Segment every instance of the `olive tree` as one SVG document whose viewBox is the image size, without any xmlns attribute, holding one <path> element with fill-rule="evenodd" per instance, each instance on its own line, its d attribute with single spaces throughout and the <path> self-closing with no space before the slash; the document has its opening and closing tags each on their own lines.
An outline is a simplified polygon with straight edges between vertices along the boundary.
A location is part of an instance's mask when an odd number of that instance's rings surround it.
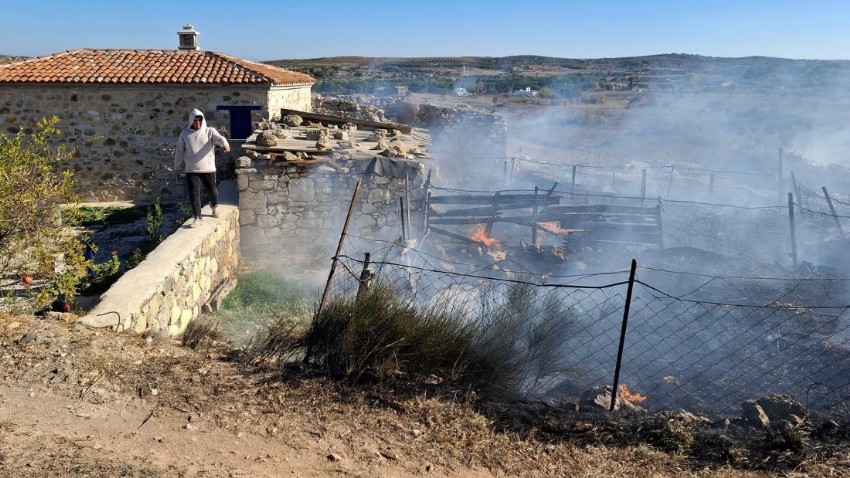
<svg viewBox="0 0 850 478">
<path fill-rule="evenodd" d="M 60 205 L 74 201 L 72 190 L 75 180 L 72 170 L 62 170 L 60 165 L 74 155 L 75 151 L 56 139 L 61 133 L 57 126 L 59 118 L 55 116 L 39 120 L 33 129 L 19 129 L 15 135 L 0 134 L 0 285 L 7 289 L 16 282 L 22 281 L 38 308 L 45 306 L 59 296 L 71 297 L 84 271 L 85 261 L 81 243 L 73 232 L 61 226 Z"/>
</svg>

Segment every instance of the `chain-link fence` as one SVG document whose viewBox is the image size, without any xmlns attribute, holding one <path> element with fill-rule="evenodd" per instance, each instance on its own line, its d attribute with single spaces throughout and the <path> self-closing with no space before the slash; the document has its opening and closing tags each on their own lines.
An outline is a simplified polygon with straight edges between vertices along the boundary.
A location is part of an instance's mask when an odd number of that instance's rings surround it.
<svg viewBox="0 0 850 478">
<path fill-rule="evenodd" d="M 362 286 L 361 271 L 367 266 L 375 272 L 373 283 L 391 287 L 406 300 L 424 310 L 435 308 L 480 327 L 476 346 L 510 356 L 512 369 L 522 371 L 512 391 L 526 398 L 562 401 L 577 400 L 585 390 L 600 385 L 612 386 L 618 362 L 618 349 L 623 339 L 619 381 L 643 407 L 653 410 L 682 408 L 707 414 L 736 414 L 743 400 L 783 392 L 821 413 L 850 413 L 850 323 L 847 281 L 708 276 L 645 268 L 637 268 L 629 315 L 625 315 L 629 270 L 570 276 L 537 275 L 508 260 L 487 263 L 459 262 L 393 243 L 371 241 L 361 237 L 348 237 L 331 284 L 331 297 L 353 297 Z"/>
</svg>

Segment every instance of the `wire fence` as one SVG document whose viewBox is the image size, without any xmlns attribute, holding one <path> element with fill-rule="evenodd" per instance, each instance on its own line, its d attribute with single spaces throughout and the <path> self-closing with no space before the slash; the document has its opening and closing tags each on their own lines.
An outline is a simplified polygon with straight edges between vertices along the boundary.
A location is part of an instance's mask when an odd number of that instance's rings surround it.
<svg viewBox="0 0 850 478">
<path fill-rule="evenodd" d="M 661 198 L 669 200 L 706 202 L 755 206 L 775 206 L 784 201 L 779 192 L 788 186 L 779 171 L 733 171 L 695 167 L 687 164 L 653 165 L 637 163 L 620 166 L 606 166 L 583 164 L 571 164 L 534 160 L 522 154 L 518 154 L 504 159 L 504 184 L 512 184 L 528 175 L 542 174 L 575 192 L 604 193 L 614 195 L 647 198 Z"/>
<path fill-rule="evenodd" d="M 683 408 L 708 415 L 738 414 L 741 401 L 780 392 L 791 396 L 815 411 L 829 415 L 847 415 L 850 404 L 850 317 L 848 313 L 848 281 L 751 277 L 718 277 L 638 267 L 628 316 L 625 312 L 630 270 L 561 276 L 535 274 L 513 261 L 460 262 L 393 243 L 347 236 L 330 289 L 333 297 L 354 297 L 362 285 L 361 272 L 367 265 L 376 273 L 372 282 L 389 287 L 422 310 L 436 307 L 480 328 L 475 346 L 511 357 L 511 368 L 522 371 L 513 384 L 513 391 L 524 398 L 560 401 L 579 401 L 584 391 L 600 385 L 613 386 L 617 365 L 621 361 L 618 378 L 638 404 L 650 410 Z"/>
</svg>

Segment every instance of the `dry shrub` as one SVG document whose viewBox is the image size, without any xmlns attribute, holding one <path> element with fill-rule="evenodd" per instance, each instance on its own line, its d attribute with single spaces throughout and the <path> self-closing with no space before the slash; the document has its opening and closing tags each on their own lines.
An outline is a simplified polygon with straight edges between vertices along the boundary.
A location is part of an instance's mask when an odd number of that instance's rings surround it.
<svg viewBox="0 0 850 478">
<path fill-rule="evenodd" d="M 311 360 L 332 375 L 354 381 L 367 380 L 383 381 L 401 373 L 417 377 L 432 375 L 455 378 L 468 373 L 474 359 L 473 348 L 476 326 L 451 314 L 433 310 L 421 311 L 387 287 L 376 286 L 357 299 L 338 299 L 331 301 L 314 321 L 304 341 Z"/>
<path fill-rule="evenodd" d="M 505 290 L 492 291 L 500 297 L 487 298 L 478 324 L 481 332 L 476 342 L 476 350 L 480 363 L 478 372 L 489 386 L 506 394 L 526 397 L 537 394 L 555 376 L 561 381 L 576 371 L 571 367 L 567 367 L 559 362 L 569 344 L 569 340 L 575 337 L 578 320 L 576 311 L 569 307 L 562 298 L 555 293 L 526 282 L 511 283 Z"/>
<path fill-rule="evenodd" d="M 365 379 L 383 381 L 401 374 L 414 378 L 436 376 L 464 382 L 502 394 L 517 396 L 536 390 L 542 381 L 563 370 L 558 361 L 574 320 L 574 313 L 554 295 L 541 298 L 533 285 L 513 284 L 503 291 L 504 297 L 497 301 L 481 301 L 491 305 L 474 310 L 463 307 L 443 307 L 440 303 L 427 307 L 418 307 L 386 286 L 375 287 L 357 299 L 337 299 L 329 303 L 314 321 L 303 342 L 310 359 L 333 376 L 358 381 Z"/>
<path fill-rule="evenodd" d="M 191 321 L 190 321 L 185 331 L 180 335 L 181 344 L 194 350 L 197 350 L 199 346 L 204 345 L 209 346 L 221 337 L 219 321 L 211 316 L 202 315 Z"/>
<path fill-rule="evenodd" d="M 247 363 L 263 363 L 282 364 L 299 354 L 300 341 L 303 336 L 303 328 L 295 319 L 285 316 L 281 316 L 276 318 L 257 333 L 245 349 L 242 360 Z"/>
</svg>

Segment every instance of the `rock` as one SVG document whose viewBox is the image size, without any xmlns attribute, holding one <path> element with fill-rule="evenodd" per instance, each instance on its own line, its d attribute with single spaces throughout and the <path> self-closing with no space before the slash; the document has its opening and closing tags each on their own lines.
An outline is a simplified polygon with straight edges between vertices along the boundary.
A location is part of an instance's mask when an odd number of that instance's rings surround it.
<svg viewBox="0 0 850 478">
<path fill-rule="evenodd" d="M 236 167 L 242 169 L 251 167 L 251 158 L 248 156 L 242 156 L 237 159 L 236 163 Z"/>
<path fill-rule="evenodd" d="M 285 139 L 289 139 L 293 136 L 292 135 L 289 131 L 281 129 L 277 129 L 273 133 L 278 139 L 287 140 Z"/>
<path fill-rule="evenodd" d="M 313 141 L 317 141 L 329 138 L 328 130 L 324 128 L 313 128 L 306 130 L 305 134 L 307 140 Z"/>
<path fill-rule="evenodd" d="M 281 122 L 286 125 L 292 127 L 296 127 L 301 126 L 303 122 L 303 118 L 298 115 L 287 115 L 282 118 Z"/>
<path fill-rule="evenodd" d="M 272 147 L 277 145 L 277 139 L 274 134 L 268 131 L 263 131 L 257 135 L 256 144 L 261 146 L 268 147 Z"/>
<path fill-rule="evenodd" d="M 370 136 L 366 138 L 366 141 L 378 141 L 385 140 L 386 138 L 386 130 L 382 129 L 378 129 L 374 132 L 370 135 Z"/>
<path fill-rule="evenodd" d="M 334 139 L 339 140 L 347 140 L 349 139 L 349 135 L 348 131 L 342 130 L 341 131 L 337 131 L 333 133 L 333 135 Z"/>
<path fill-rule="evenodd" d="M 808 410 L 801 404 L 788 395 L 782 394 L 773 394 L 759 399 L 755 402 L 759 405 L 770 420 L 790 420 L 792 415 L 798 418 L 808 416 Z"/>
<path fill-rule="evenodd" d="M 322 136 L 316 143 L 315 147 L 320 151 L 328 151 L 333 149 L 333 145 L 330 139 L 326 136 Z"/>
<path fill-rule="evenodd" d="M 770 424 L 770 420 L 761 407 L 755 400 L 746 400 L 741 404 L 743 413 L 742 417 L 748 425 L 764 428 L 769 428 Z"/>
<path fill-rule="evenodd" d="M 22 345 L 37 341 L 41 338 L 37 331 L 31 331 L 20 338 L 15 342 L 19 345 Z"/>
<path fill-rule="evenodd" d="M 341 461 L 342 459 L 343 458 L 339 455 L 335 453 L 329 453 L 326 458 L 330 461 L 335 462 Z"/>
<path fill-rule="evenodd" d="M 385 151 L 389 149 L 389 146 L 387 142 L 382 138 L 378 140 L 378 144 L 374 147 L 370 149 L 380 151 Z"/>
</svg>

